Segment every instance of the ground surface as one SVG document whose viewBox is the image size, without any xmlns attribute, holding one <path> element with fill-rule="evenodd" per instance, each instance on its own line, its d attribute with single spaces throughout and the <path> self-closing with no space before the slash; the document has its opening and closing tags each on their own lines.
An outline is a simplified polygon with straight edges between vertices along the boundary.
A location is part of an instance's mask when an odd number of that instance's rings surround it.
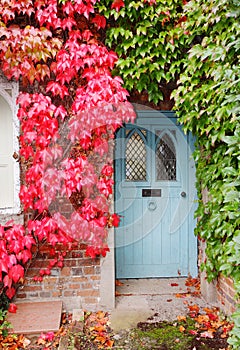
<svg viewBox="0 0 240 350">
<path fill-rule="evenodd" d="M 228 350 L 227 340 L 229 331 L 232 327 L 220 313 L 218 309 L 210 309 L 206 308 L 202 310 L 195 304 L 190 307 L 187 315 L 179 315 L 174 322 L 165 321 L 157 322 L 158 314 L 153 315 L 144 322 L 139 322 L 135 328 L 122 330 L 114 333 L 109 324 L 109 315 L 103 311 L 93 312 L 86 312 L 82 320 L 72 322 L 71 315 L 62 314 L 62 319 L 61 328 L 55 333 L 49 332 L 37 337 L 26 337 L 22 335 L 16 336 L 0 337 L 0 349 L 15 350 L 89 350 L 105 349 L 126 350 Z"/>
<path fill-rule="evenodd" d="M 184 321 L 177 321 L 173 323 L 165 322 L 156 323 L 142 322 L 138 324 L 138 327 L 128 332 L 124 332 L 115 343 L 116 349 L 125 349 L 138 350 L 142 349 L 151 350 L 193 350 L 228 349 L 227 339 L 221 330 L 217 332 L 209 338 L 202 337 L 201 332 L 194 329 L 195 325 L 195 320 L 187 319 Z"/>
<path fill-rule="evenodd" d="M 80 312 L 76 319 L 70 314 L 63 313 L 59 330 L 55 332 L 44 332 L 41 336 L 19 335 L 1 336 L 1 326 L 0 329 L 0 349 L 15 350 L 87 350 L 104 349 L 127 350 L 222 350 L 228 349 L 227 340 L 229 331 L 232 326 L 221 313 L 217 306 L 209 305 L 201 298 L 199 290 L 199 283 L 197 279 L 188 278 L 188 279 L 140 281 L 117 281 L 117 301 L 116 308 L 109 313 L 101 311 L 93 312 Z"/>
</svg>

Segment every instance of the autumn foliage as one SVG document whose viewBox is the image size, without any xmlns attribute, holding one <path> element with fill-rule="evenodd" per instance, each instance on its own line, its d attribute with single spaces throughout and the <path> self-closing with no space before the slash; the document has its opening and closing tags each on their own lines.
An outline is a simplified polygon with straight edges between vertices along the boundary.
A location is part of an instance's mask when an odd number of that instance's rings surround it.
<svg viewBox="0 0 240 350">
<path fill-rule="evenodd" d="M 71 244 L 79 240 L 87 244 L 87 254 L 92 257 L 102 254 L 104 257 L 108 250 L 107 241 L 108 228 L 119 224 L 119 217 L 109 209 L 113 183 L 112 152 L 111 144 L 116 130 L 124 122 L 134 119 L 135 115 L 131 105 L 127 101 L 128 92 L 122 88 L 122 80 L 118 77 L 112 77 L 111 72 L 117 60 L 117 55 L 106 48 L 102 42 L 103 29 L 106 24 L 105 18 L 94 11 L 95 0 L 78 1 L 62 0 L 2 0 L 0 6 L 0 68 L 8 79 L 19 81 L 21 89 L 18 99 L 18 116 L 21 126 L 19 162 L 24 174 L 20 195 L 23 211 L 33 213 L 25 226 L 17 225 L 12 222 L 0 227 L 0 276 L 4 291 L 11 300 L 16 291 L 15 285 L 23 280 L 26 266 L 31 262 L 34 253 L 43 244 L 48 244 L 53 258 L 49 267 L 36 278 L 40 281 L 45 274 L 49 274 L 53 266 L 63 267 L 64 255 L 55 255 L 55 246 L 61 244 L 71 250 Z M 59 202 L 62 198 L 72 205 L 72 214 L 68 217 L 62 213 Z M 112 6 L 119 7 L 125 3 L 115 1 Z"/>
</svg>

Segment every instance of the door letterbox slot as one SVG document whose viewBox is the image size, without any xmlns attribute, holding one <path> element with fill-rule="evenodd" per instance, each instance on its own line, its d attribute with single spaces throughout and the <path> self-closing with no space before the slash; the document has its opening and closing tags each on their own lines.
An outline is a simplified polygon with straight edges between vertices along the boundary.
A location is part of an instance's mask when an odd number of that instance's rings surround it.
<svg viewBox="0 0 240 350">
<path fill-rule="evenodd" d="M 142 189 L 142 197 L 161 197 L 161 189 Z"/>
</svg>

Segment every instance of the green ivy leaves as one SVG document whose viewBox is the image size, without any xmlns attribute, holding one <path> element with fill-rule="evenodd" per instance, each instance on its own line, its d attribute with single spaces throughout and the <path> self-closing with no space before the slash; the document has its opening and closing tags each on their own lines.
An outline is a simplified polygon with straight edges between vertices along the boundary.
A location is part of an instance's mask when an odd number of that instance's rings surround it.
<svg viewBox="0 0 240 350">
<path fill-rule="evenodd" d="M 199 7 L 199 1 L 193 0 L 187 4 L 185 9 L 188 19 L 184 24 L 184 30 L 189 31 L 190 37 L 194 37 L 193 43 L 195 43 L 188 52 L 188 57 L 184 64 L 178 87 L 174 94 L 176 102 L 176 109 L 184 126 L 185 130 L 190 130 L 196 135 L 198 148 L 195 152 L 195 159 L 197 163 L 197 177 L 199 197 L 199 205 L 195 215 L 199 218 L 196 230 L 196 234 L 206 241 L 206 249 L 207 259 L 202 268 L 206 269 L 209 281 L 215 278 L 221 273 L 233 278 L 236 291 L 240 296 L 240 156 L 240 92 L 240 69 L 239 65 L 240 51 L 240 28 L 239 24 L 240 10 L 240 3 L 236 1 L 220 0 L 214 1 L 202 0 Z M 239 349 L 240 343 L 240 316 L 239 311 L 234 314 L 235 325 L 230 342 L 234 349 Z M 202 189 L 208 189 L 208 199 L 207 204 L 202 197 Z"/>
<path fill-rule="evenodd" d="M 163 99 L 162 86 L 176 80 L 181 70 L 181 61 L 186 52 L 186 43 L 188 40 L 188 33 L 178 32 L 184 19 L 181 12 L 183 4 L 181 0 L 156 0 L 156 4 L 150 6 L 149 2 L 126 0 L 125 5 L 120 11 L 110 10 L 109 1 L 105 0 L 99 4 L 99 11 L 105 15 L 108 19 L 109 24 L 107 32 L 106 43 L 109 47 L 114 48 L 119 56 L 119 60 L 117 64 L 116 74 L 122 76 L 125 84 L 125 88 L 131 91 L 136 90 L 139 92 L 148 91 L 148 99 L 156 104 Z"/>
<path fill-rule="evenodd" d="M 125 6 L 118 12 L 110 9 L 111 0 L 102 0 L 99 5 L 99 9 L 108 19 L 108 28 L 106 36 L 106 43 L 119 54 L 119 58 L 115 73 L 122 76 L 128 91 L 147 91 L 149 100 L 157 104 L 164 98 L 162 85 L 178 80 L 178 88 L 172 95 L 176 102 L 175 107 L 180 121 L 184 126 L 185 131 L 193 132 L 197 140 L 197 148 L 194 155 L 197 166 L 197 183 L 199 198 L 199 205 L 195 215 L 198 219 L 196 234 L 206 241 L 207 260 L 202 268 L 206 269 L 209 281 L 215 278 L 221 273 L 233 278 L 236 291 L 240 296 L 240 145 L 240 68 L 239 64 L 240 54 L 240 0 L 192 0 L 183 5 L 183 0 L 156 0 L 156 4 L 150 5 L 144 1 L 125 0 Z M 235 327 L 230 342 L 234 349 L 240 349 L 240 314 L 239 309 L 234 316 Z M 205 188 L 208 192 L 208 202 L 203 201 L 202 192 Z"/>
</svg>

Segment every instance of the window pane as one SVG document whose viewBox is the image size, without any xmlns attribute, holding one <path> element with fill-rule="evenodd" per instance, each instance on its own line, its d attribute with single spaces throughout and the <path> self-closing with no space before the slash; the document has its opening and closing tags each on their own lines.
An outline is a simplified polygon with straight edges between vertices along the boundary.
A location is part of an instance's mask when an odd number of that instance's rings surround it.
<svg viewBox="0 0 240 350">
<path fill-rule="evenodd" d="M 169 136 L 165 134 L 158 142 L 156 148 L 156 179 L 159 180 L 164 180 L 175 181 L 176 179 L 176 152 L 175 147 L 173 142 Z"/>
<path fill-rule="evenodd" d="M 134 132 L 127 142 L 125 158 L 125 172 L 126 180 L 131 181 L 146 181 L 146 147 L 144 142 L 140 135 L 136 132 Z"/>
</svg>

